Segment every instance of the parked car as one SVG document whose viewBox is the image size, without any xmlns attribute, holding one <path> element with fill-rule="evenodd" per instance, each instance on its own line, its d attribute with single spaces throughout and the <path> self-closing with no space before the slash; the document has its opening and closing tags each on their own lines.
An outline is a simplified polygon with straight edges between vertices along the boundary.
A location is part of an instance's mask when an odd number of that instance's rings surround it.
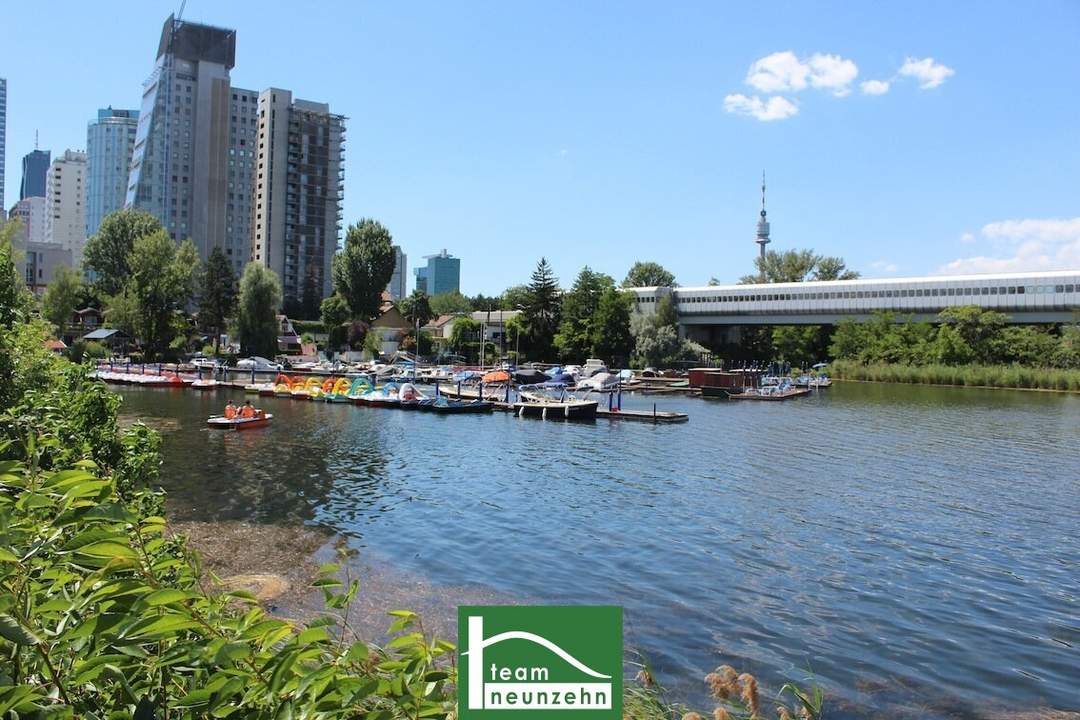
<svg viewBox="0 0 1080 720">
<path fill-rule="evenodd" d="M 237 361 L 236 366 L 239 369 L 253 369 L 257 371 L 280 371 L 284 368 L 280 363 L 274 362 L 265 358 L 257 356 L 241 359 Z"/>
</svg>

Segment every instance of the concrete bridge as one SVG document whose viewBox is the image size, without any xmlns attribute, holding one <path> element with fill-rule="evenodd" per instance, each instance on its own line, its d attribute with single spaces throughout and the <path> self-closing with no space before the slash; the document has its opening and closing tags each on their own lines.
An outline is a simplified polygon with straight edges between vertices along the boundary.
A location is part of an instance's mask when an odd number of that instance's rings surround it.
<svg viewBox="0 0 1080 720">
<path fill-rule="evenodd" d="M 901 320 L 909 315 L 918 320 L 934 320 L 940 311 L 949 307 L 975 305 L 1007 314 L 1013 324 L 1068 322 L 1074 320 L 1074 308 L 1080 308 L 1080 270 L 1042 272 L 921 277 L 744 285 L 727 285 L 678 288 L 652 287 L 632 288 L 636 312 L 653 314 L 660 299 L 669 294 L 674 300 L 681 332 L 690 337 L 715 337 L 722 328 L 750 325 L 829 325 L 844 319 L 867 320 L 877 311 L 892 311 Z"/>
</svg>

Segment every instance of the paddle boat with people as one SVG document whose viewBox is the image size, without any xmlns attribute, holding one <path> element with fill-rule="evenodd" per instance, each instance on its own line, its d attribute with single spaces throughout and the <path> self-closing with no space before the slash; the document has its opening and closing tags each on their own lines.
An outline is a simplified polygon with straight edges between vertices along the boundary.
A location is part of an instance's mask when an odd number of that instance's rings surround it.
<svg viewBox="0 0 1080 720">
<path fill-rule="evenodd" d="M 236 430 L 243 430 L 266 426 L 272 420 L 273 415 L 251 405 L 250 401 L 246 401 L 243 406 L 237 407 L 230 401 L 226 406 L 223 415 L 210 417 L 207 421 L 207 425 L 213 429 Z"/>
</svg>

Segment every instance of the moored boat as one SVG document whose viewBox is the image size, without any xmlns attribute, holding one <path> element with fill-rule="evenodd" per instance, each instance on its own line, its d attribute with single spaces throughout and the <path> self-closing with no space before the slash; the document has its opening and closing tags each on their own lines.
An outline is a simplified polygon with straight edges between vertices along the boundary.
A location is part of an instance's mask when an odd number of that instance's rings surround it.
<svg viewBox="0 0 1080 720">
<path fill-rule="evenodd" d="M 566 392 L 566 385 L 559 383 L 544 383 L 519 387 L 519 401 L 512 404 L 514 411 L 519 417 L 538 417 L 543 419 L 584 420 L 591 420 L 595 419 L 599 403 L 593 400 L 581 400 Z"/>
</svg>

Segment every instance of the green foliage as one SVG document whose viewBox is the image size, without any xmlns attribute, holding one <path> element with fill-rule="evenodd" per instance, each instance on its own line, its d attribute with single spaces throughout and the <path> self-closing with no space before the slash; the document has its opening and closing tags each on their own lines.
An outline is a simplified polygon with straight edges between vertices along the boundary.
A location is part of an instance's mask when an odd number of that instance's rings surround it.
<svg viewBox="0 0 1080 720">
<path fill-rule="evenodd" d="M 391 640 L 383 647 L 366 644 L 352 633 L 346 622 L 359 585 L 334 565 L 324 566 L 314 586 L 323 593 L 325 613 L 303 627 L 268 615 L 247 592 L 204 587 L 199 565 L 182 538 L 167 534 L 163 496 L 146 488 L 156 481 L 160 461 L 159 436 L 140 424 L 120 433 L 115 420 L 120 398 L 79 368 L 41 349 L 46 327 L 39 321 L 0 328 L 0 355 L 18 359 L 0 407 L 0 659 L 0 711 L 5 717 L 168 718 L 378 718 L 388 720 L 447 717 L 454 710 L 452 644 L 427 637 L 417 615 L 403 610 L 392 611 Z"/>
<path fill-rule="evenodd" d="M 658 263 L 650 261 L 637 261 L 631 268 L 622 283 L 622 287 L 676 287 L 675 276 Z"/>
<path fill-rule="evenodd" d="M 404 317 L 410 324 L 414 326 L 418 324 L 421 326 L 426 325 L 435 315 L 428 297 L 422 290 L 416 288 L 411 295 L 403 299 L 399 303 L 399 309 Z"/>
<path fill-rule="evenodd" d="M 523 309 L 523 321 L 527 331 L 523 348 L 539 361 L 553 357 L 553 344 L 555 335 L 560 325 L 561 307 L 561 298 L 557 280 L 549 263 L 542 257 L 532 275 Z"/>
<path fill-rule="evenodd" d="M 106 216 L 102 221 L 96 234 L 87 240 L 83 254 L 83 265 L 97 275 L 95 283 L 102 295 L 115 295 L 121 292 L 131 272 L 130 259 L 137 239 L 164 232 L 162 225 L 154 216 L 143 211 L 129 209 L 116 211 Z"/>
<path fill-rule="evenodd" d="M 767 251 L 764 257 L 755 257 L 756 274 L 742 277 L 739 282 L 745 284 L 799 282 L 810 280 L 849 280 L 859 278 L 859 273 L 848 269 L 841 258 L 818 255 L 811 250 L 789 250 L 787 251 Z"/>
<path fill-rule="evenodd" d="M 820 326 L 776 326 L 771 329 L 771 340 L 774 358 L 781 361 L 808 366 L 822 356 L 818 354 L 818 346 L 821 330 Z"/>
<path fill-rule="evenodd" d="M 866 364 L 851 360 L 837 360 L 830 363 L 829 370 L 832 376 L 841 379 L 862 381 L 1004 388 L 1080 391 L 1080 369 L 1040 368 L 1026 367 L 1019 365 L 982 365 L 974 364 L 950 365 L 935 363 L 916 365 L 905 363 L 874 363 Z"/>
<path fill-rule="evenodd" d="M 107 317 L 134 336 L 141 339 L 147 359 L 157 359 L 174 339 L 177 326 L 173 322 L 174 314 L 185 309 L 193 296 L 200 263 L 193 243 L 189 239 L 178 247 L 164 231 L 160 231 L 136 238 L 128 261 L 130 272 L 121 295 L 109 304 L 119 304 L 119 312 Z"/>
<path fill-rule="evenodd" d="M 1002 313 L 986 310 L 974 305 L 947 308 L 939 313 L 938 317 L 941 323 L 954 329 L 971 350 L 974 362 L 982 363 L 993 362 L 1008 316 Z"/>
<path fill-rule="evenodd" d="M 448 340 L 449 346 L 456 351 L 460 352 L 478 345 L 478 335 L 481 329 L 480 324 L 474 321 L 468 316 L 463 316 L 454 320 Z"/>
<path fill-rule="evenodd" d="M 237 297 L 236 277 L 231 264 L 221 247 L 214 247 L 209 256 L 200 282 L 199 321 L 201 326 L 209 330 L 212 335 L 215 355 L 222 330 L 228 318 L 235 313 L 237 305 Z"/>
<path fill-rule="evenodd" d="M 18 271 L 14 240 L 21 231 L 21 224 L 18 220 L 8 222 L 0 227 L 0 328 L 9 327 L 23 319 L 30 308 L 32 301 L 31 295 L 25 286 L 24 279 Z"/>
<path fill-rule="evenodd" d="M 458 291 L 453 291 L 432 296 L 429 299 L 429 305 L 432 315 L 437 316 L 471 312 L 473 308 L 471 301 Z"/>
<path fill-rule="evenodd" d="M 314 262 L 309 264 L 305 273 L 299 310 L 301 316 L 305 319 L 314 319 L 319 317 L 320 311 L 320 304 L 323 298 L 322 286 Z"/>
<path fill-rule="evenodd" d="M 335 257 L 333 265 L 333 278 L 335 290 L 347 301 L 353 318 L 369 322 L 377 316 L 382 302 L 382 294 L 393 273 L 395 259 L 390 232 L 377 221 L 365 218 L 347 228 L 344 250 Z"/>
<path fill-rule="evenodd" d="M 77 270 L 67 267 L 58 267 L 55 272 L 53 280 L 46 289 L 41 299 L 42 315 L 51 323 L 57 327 L 59 335 L 63 335 L 64 327 L 71 322 L 73 313 L 77 308 L 83 284 L 82 274 Z"/>
<path fill-rule="evenodd" d="M 1030 367 L 1080 368 L 1080 329 L 1075 325 L 1067 325 L 1056 334 L 1052 328 L 1029 326 L 1006 326 L 1007 315 L 973 306 L 947 308 L 938 315 L 940 325 L 936 328 L 929 323 L 897 322 L 893 313 L 879 312 L 863 324 L 848 320 L 838 323 L 833 333 L 830 351 L 832 357 L 864 364 L 898 363 L 914 366 L 939 365 L 1020 365 Z"/>
<path fill-rule="evenodd" d="M 529 287 L 526 285 L 515 285 L 504 290 L 499 299 L 499 308 L 505 310 L 522 310 L 528 302 L 529 298 Z"/>
<path fill-rule="evenodd" d="M 86 360 L 99 360 L 108 358 L 111 354 L 108 348 L 96 341 L 89 341 L 75 340 L 68 349 L 67 356 L 72 362 L 80 363 Z"/>
<path fill-rule="evenodd" d="M 351 316 L 347 301 L 340 294 L 335 294 L 322 301 L 320 308 L 322 322 L 329 336 L 328 347 L 332 349 L 340 349 L 347 341 L 347 330 L 345 326 Z"/>
<path fill-rule="evenodd" d="M 591 350 L 592 356 L 619 363 L 628 358 L 634 350 L 635 342 L 631 332 L 630 321 L 632 309 L 633 295 L 609 286 L 601 296 L 590 329 Z"/>
<path fill-rule="evenodd" d="M 272 357 L 276 354 L 279 325 L 276 316 L 282 301 L 281 285 L 276 273 L 257 262 L 249 262 L 245 267 L 241 280 L 238 316 L 238 335 L 242 354 Z"/>
<path fill-rule="evenodd" d="M 608 275 L 594 272 L 587 265 L 580 272 L 570 290 L 562 294 L 561 315 L 558 333 L 554 336 L 554 343 L 559 351 L 559 358 L 565 362 L 570 361 L 582 362 L 591 355 L 594 336 L 593 328 L 601 297 L 605 291 L 614 287 L 614 280 Z"/>
</svg>

